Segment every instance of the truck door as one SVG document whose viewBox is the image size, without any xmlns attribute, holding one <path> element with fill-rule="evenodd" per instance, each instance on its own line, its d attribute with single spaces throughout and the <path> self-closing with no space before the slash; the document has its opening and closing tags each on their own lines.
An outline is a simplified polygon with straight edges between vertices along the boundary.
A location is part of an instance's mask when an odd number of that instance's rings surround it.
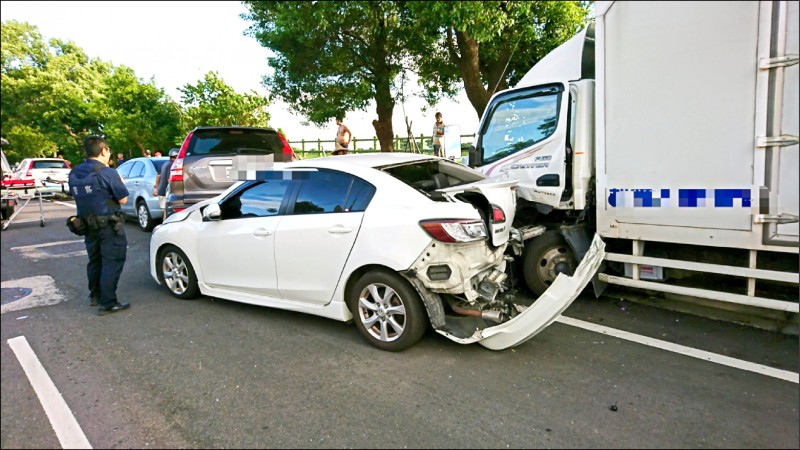
<svg viewBox="0 0 800 450">
<path fill-rule="evenodd" d="M 568 104 L 564 84 L 559 83 L 506 91 L 493 97 L 486 109 L 476 140 L 476 157 L 471 163 L 489 177 L 499 176 L 518 180 L 518 196 L 527 200 L 555 207 L 559 206 L 566 182 L 565 174 Z"/>
</svg>

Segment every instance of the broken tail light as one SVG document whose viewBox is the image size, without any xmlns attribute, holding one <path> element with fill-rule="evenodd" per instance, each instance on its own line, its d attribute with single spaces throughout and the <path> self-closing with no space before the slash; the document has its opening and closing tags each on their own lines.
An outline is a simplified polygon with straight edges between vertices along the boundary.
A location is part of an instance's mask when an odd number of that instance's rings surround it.
<svg viewBox="0 0 800 450">
<path fill-rule="evenodd" d="M 443 220 L 435 220 L 421 221 L 420 225 L 430 236 L 439 241 L 448 243 L 469 242 L 486 239 L 487 235 L 486 227 L 483 221 L 467 219 L 445 219 Z"/>
<path fill-rule="evenodd" d="M 499 223 L 503 223 L 506 221 L 506 217 L 502 208 L 496 205 L 492 204 L 492 223 L 495 224 Z"/>
</svg>

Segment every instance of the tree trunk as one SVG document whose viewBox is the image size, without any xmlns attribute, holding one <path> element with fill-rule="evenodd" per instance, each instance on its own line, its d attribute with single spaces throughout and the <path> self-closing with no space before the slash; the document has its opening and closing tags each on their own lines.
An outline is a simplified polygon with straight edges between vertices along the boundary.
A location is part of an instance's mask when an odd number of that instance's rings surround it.
<svg viewBox="0 0 800 450">
<path fill-rule="evenodd" d="M 391 93 L 389 71 L 386 70 L 376 76 L 376 81 L 375 85 L 376 91 L 376 111 L 379 119 L 372 122 L 377 137 L 380 143 L 381 152 L 394 152 L 394 137 L 392 121 L 393 110 L 395 103 Z"/>
<path fill-rule="evenodd" d="M 473 38 L 471 38 L 462 32 L 456 30 L 456 39 L 459 51 L 461 56 L 457 66 L 464 82 L 465 91 L 469 100 L 479 117 L 481 117 L 488 103 L 490 96 L 481 79 L 479 61 L 479 43 Z"/>
</svg>

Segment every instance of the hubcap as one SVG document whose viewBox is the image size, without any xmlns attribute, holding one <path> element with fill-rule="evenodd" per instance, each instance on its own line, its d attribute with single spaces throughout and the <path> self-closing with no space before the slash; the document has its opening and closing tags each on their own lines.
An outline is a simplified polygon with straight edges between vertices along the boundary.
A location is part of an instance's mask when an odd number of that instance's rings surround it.
<svg viewBox="0 0 800 450">
<path fill-rule="evenodd" d="M 370 335 L 381 342 L 391 342 L 401 337 L 406 325 L 406 314 L 403 301 L 394 289 L 386 285 L 378 283 L 374 283 L 365 287 L 360 293 L 357 310 L 359 318 Z"/>
<path fill-rule="evenodd" d="M 559 273 L 563 273 L 566 275 L 573 275 L 575 267 L 570 251 L 565 246 L 558 246 L 550 249 L 545 252 L 539 260 L 537 267 L 538 275 L 540 280 L 549 285 L 555 280 Z"/>
<path fill-rule="evenodd" d="M 183 258 L 175 252 L 168 252 L 163 256 L 162 263 L 162 273 L 165 283 L 170 291 L 178 295 L 182 294 L 186 291 L 189 281 L 189 274 L 187 265 Z"/>
<path fill-rule="evenodd" d="M 145 205 L 140 205 L 138 209 L 138 219 L 141 227 L 143 228 L 147 227 L 148 223 L 148 213 Z"/>
</svg>

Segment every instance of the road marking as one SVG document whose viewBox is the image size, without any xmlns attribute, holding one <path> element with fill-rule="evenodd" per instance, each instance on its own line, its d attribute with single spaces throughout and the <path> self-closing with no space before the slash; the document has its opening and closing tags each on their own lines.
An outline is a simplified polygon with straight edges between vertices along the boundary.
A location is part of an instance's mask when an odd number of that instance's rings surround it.
<svg viewBox="0 0 800 450">
<path fill-rule="evenodd" d="M 48 275 L 43 275 L 8 281 L 0 283 L 0 288 L 26 288 L 31 289 L 31 293 L 20 299 L 7 304 L 0 305 L 0 314 L 36 307 L 52 305 L 62 302 L 64 298 L 56 287 L 54 279 Z"/>
<path fill-rule="evenodd" d="M 92 447 L 69 407 L 54 384 L 24 336 L 19 336 L 6 341 L 19 361 L 39 399 L 52 427 L 58 438 L 62 448 L 72 448 L 91 449 Z"/>
<path fill-rule="evenodd" d="M 87 255 L 86 249 L 59 254 L 49 254 L 39 249 L 56 246 L 68 245 L 78 243 L 84 243 L 83 239 L 76 240 L 60 241 L 24 246 L 12 247 L 11 250 L 20 252 L 25 257 L 36 260 L 47 259 L 55 259 Z"/>
<path fill-rule="evenodd" d="M 595 332 L 681 354 L 699 359 L 748 371 L 800 384 L 800 374 L 793 372 L 774 368 L 709 352 L 640 335 L 568 317 L 562 315 L 556 320 L 562 323 Z"/>
<path fill-rule="evenodd" d="M 68 206 L 74 208 L 76 207 L 76 205 L 71 203 L 67 203 L 59 201 L 55 201 L 54 199 L 53 203 L 56 203 L 61 205 Z"/>
</svg>

